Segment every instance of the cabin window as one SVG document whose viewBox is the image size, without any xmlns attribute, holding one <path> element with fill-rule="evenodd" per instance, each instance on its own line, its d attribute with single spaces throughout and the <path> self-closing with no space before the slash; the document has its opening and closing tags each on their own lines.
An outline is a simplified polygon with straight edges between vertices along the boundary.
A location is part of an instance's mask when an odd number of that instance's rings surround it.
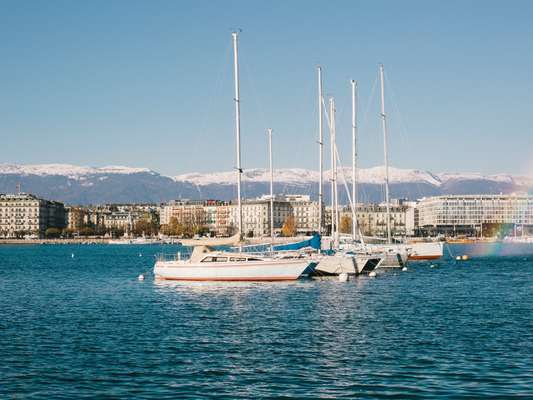
<svg viewBox="0 0 533 400">
<path fill-rule="evenodd" d="M 248 258 L 248 261 L 262 261 L 260 259 L 256 258 Z"/>
<path fill-rule="evenodd" d="M 230 257 L 229 260 L 231 262 L 245 262 L 246 260 L 246 258 L 236 257 Z"/>
<path fill-rule="evenodd" d="M 205 258 L 200 262 L 227 262 L 227 257 L 214 257 L 210 256 Z"/>
</svg>

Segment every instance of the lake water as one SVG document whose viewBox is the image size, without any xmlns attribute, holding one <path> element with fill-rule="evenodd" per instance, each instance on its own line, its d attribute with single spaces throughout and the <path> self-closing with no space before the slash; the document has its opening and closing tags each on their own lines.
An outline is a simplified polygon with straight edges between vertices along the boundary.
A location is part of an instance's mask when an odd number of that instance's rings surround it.
<svg viewBox="0 0 533 400">
<path fill-rule="evenodd" d="M 362 277 L 350 282 L 303 280 L 291 283 L 155 283 L 150 275 L 141 283 L 136 276 L 152 268 L 155 253 L 162 250 L 157 246 L 58 245 L 54 246 L 0 246 L 0 398 L 87 398 L 144 399 L 197 398 L 350 398 L 359 397 L 408 398 L 533 396 L 533 257 L 482 257 L 459 263 L 449 260 L 412 264 L 407 272 L 387 272 L 375 278 Z"/>
</svg>

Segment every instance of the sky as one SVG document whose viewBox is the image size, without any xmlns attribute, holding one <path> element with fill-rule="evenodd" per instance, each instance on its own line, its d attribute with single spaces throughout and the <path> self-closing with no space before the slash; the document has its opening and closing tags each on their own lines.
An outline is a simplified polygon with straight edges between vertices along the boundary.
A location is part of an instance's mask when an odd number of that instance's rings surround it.
<svg viewBox="0 0 533 400">
<path fill-rule="evenodd" d="M 273 128 L 274 167 L 318 169 L 318 118 L 316 66 L 323 67 L 325 96 L 335 98 L 338 145 L 342 164 L 349 165 L 351 138 L 351 79 L 358 80 L 358 146 L 360 167 L 383 165 L 382 136 L 379 123 L 378 64 L 384 63 L 391 166 L 443 172 L 464 172 L 533 174 L 533 23 L 533 2 L 525 1 L 223 1 L 18 1 L 0 1 L 0 163 L 67 163 L 92 166 L 121 165 L 150 168 L 166 175 L 227 170 L 235 167 L 235 150 L 231 31 L 240 29 L 239 48 L 241 79 L 242 155 L 244 168 L 268 167 L 266 128 Z"/>
</svg>

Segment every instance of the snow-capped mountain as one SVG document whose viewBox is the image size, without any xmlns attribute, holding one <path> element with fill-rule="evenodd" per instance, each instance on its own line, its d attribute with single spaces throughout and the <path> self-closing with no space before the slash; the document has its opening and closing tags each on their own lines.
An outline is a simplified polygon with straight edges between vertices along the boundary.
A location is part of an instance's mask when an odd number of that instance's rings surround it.
<svg viewBox="0 0 533 400">
<path fill-rule="evenodd" d="M 23 192 L 33 193 L 42 197 L 62 201 L 71 204 L 162 202 L 177 198 L 230 200 L 235 198 L 235 171 L 208 173 L 192 173 L 168 177 L 146 168 L 137 168 L 114 166 L 96 168 L 63 164 L 23 165 L 9 164 L 0 164 L 0 193 L 14 192 L 20 183 Z M 522 192 L 533 188 L 533 179 L 528 177 L 519 177 L 506 174 L 486 175 L 475 173 L 434 173 L 422 170 L 410 169 L 390 168 L 389 177 L 392 197 L 413 199 L 440 194 L 473 194 Z M 297 168 L 274 170 L 275 193 L 296 194 L 307 194 L 317 198 L 319 175 L 317 171 Z M 384 167 L 378 167 L 359 169 L 359 201 L 380 202 L 383 197 Z M 243 195 L 249 199 L 269 192 L 269 171 L 265 169 L 250 169 L 245 171 L 243 178 Z M 351 168 L 346 168 L 339 172 L 339 177 L 341 201 L 346 201 L 342 184 L 345 180 L 351 183 Z M 324 181 L 329 186 L 330 173 L 326 171 Z M 330 191 L 325 187 L 326 201 Z"/>
<path fill-rule="evenodd" d="M 527 185 L 533 182 L 533 178 L 521 177 L 516 177 L 507 174 L 487 175 L 476 173 L 444 173 L 434 174 L 430 172 L 416 169 L 404 169 L 389 167 L 389 180 L 390 184 L 409 183 L 426 183 L 437 187 L 453 181 L 488 181 L 521 185 Z M 213 184 L 228 185 L 235 185 L 235 171 L 227 172 L 203 173 L 192 173 L 175 176 L 173 179 L 177 182 L 186 182 L 201 186 Z M 319 182 L 319 173 L 315 171 L 297 168 L 298 169 L 275 169 L 274 174 L 274 181 L 293 184 L 311 184 Z M 385 184 L 385 166 L 377 166 L 370 168 L 358 169 L 358 182 L 362 184 Z M 243 181 L 259 183 L 264 182 L 269 182 L 270 177 L 268 169 L 251 169 L 244 172 L 242 177 Z M 346 167 L 338 172 L 339 179 L 351 182 L 352 170 Z M 331 180 L 331 171 L 324 171 L 324 180 Z"/>
<path fill-rule="evenodd" d="M 60 176 L 67 176 L 73 179 L 78 179 L 83 176 L 92 175 L 119 174 L 152 173 L 152 171 L 146 168 L 135 168 L 120 166 L 109 166 L 98 168 L 65 164 L 47 164 L 27 165 L 5 164 L 0 164 L 0 174 L 36 175 L 41 176 L 53 175 Z"/>
</svg>

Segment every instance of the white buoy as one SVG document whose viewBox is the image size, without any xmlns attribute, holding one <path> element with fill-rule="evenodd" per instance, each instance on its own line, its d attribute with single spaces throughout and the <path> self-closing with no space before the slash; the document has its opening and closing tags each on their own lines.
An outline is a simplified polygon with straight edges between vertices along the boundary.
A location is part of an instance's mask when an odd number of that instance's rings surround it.
<svg viewBox="0 0 533 400">
<path fill-rule="evenodd" d="M 404 266 L 402 269 L 403 272 L 407 271 L 407 267 Z"/>
<path fill-rule="evenodd" d="M 368 275 L 370 277 L 376 277 L 377 275 L 375 271 L 371 271 Z"/>
<path fill-rule="evenodd" d="M 433 264 L 432 265 L 431 263 L 430 268 L 434 268 L 437 266 Z"/>
<path fill-rule="evenodd" d="M 459 261 L 461 260 L 461 256 L 456 256 L 456 260 Z"/>
<path fill-rule="evenodd" d="M 340 273 L 339 276 L 339 281 L 341 282 L 345 282 L 349 281 L 349 277 L 347 273 Z"/>
<path fill-rule="evenodd" d="M 142 257 L 142 255 L 143 254 L 139 253 L 139 257 Z"/>
<path fill-rule="evenodd" d="M 139 282 L 140 281 L 143 281 L 145 278 L 144 274 L 140 274 L 138 277 Z"/>
<path fill-rule="evenodd" d="M 71 258 L 74 258 L 75 256 L 73 252 L 71 255 Z"/>
</svg>

